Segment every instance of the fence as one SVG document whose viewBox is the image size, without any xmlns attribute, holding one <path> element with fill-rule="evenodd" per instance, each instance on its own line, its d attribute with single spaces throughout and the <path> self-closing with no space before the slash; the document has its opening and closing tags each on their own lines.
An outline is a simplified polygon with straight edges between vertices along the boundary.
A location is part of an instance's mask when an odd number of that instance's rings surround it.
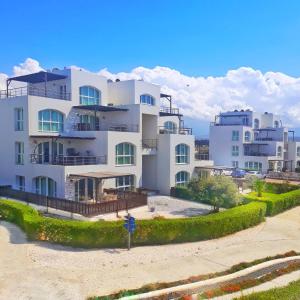
<svg viewBox="0 0 300 300">
<path fill-rule="evenodd" d="M 105 201 L 97 203 L 83 203 L 65 199 L 45 196 L 33 193 L 16 190 L 12 189 L 9 187 L 0 187 L 0 196 L 3 196 L 20 200 L 25 201 L 25 202 L 56 209 L 80 214 L 84 216 L 93 216 L 101 214 L 110 213 L 126 210 L 142 206 L 147 205 L 147 195 L 142 193 L 132 192 L 118 192 L 118 200 L 109 201 Z"/>
</svg>

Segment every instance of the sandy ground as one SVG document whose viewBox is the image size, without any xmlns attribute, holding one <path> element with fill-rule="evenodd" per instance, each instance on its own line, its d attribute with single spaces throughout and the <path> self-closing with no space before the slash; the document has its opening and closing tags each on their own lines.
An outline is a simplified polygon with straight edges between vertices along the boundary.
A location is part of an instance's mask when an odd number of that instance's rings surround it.
<svg viewBox="0 0 300 300">
<path fill-rule="evenodd" d="M 0 222 L 0 299 L 83 299 L 91 295 L 101 295 L 126 288 L 135 288 L 147 283 L 183 279 L 193 275 L 218 271 L 226 269 L 232 265 L 242 261 L 247 261 L 293 250 L 300 251 L 300 206 L 273 218 L 268 218 L 266 222 L 255 227 L 221 239 L 192 243 L 162 246 L 142 247 L 134 248 L 130 251 L 122 249 L 90 250 L 91 251 L 70 248 L 44 243 L 28 243 L 23 233 L 14 225 L 4 222 Z"/>
</svg>

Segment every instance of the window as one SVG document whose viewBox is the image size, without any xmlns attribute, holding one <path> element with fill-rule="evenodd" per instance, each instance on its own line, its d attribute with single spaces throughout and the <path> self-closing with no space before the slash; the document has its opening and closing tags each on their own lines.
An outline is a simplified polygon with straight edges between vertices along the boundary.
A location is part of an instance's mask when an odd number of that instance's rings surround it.
<svg viewBox="0 0 300 300">
<path fill-rule="evenodd" d="M 151 106 L 155 105 L 155 98 L 153 96 L 146 94 L 144 94 L 140 96 L 140 103 L 142 104 L 153 105 Z"/>
<path fill-rule="evenodd" d="M 80 126 L 83 128 L 88 130 L 93 129 L 99 129 L 100 121 L 99 122 L 99 117 L 96 117 L 92 115 L 80 115 Z"/>
<path fill-rule="evenodd" d="M 15 145 L 15 163 L 18 165 L 23 165 L 24 163 L 24 143 L 22 142 L 16 142 Z"/>
<path fill-rule="evenodd" d="M 21 191 L 25 191 L 25 177 L 23 176 L 18 176 L 17 174 L 16 179 L 16 188 Z"/>
<path fill-rule="evenodd" d="M 239 166 L 239 162 L 237 161 L 232 161 L 232 167 L 234 168 L 238 168 Z"/>
<path fill-rule="evenodd" d="M 164 124 L 164 128 L 166 132 L 171 133 L 176 133 L 177 129 L 176 131 L 177 128 L 176 123 L 171 121 L 166 121 Z"/>
<path fill-rule="evenodd" d="M 279 122 L 276 120 L 274 123 L 274 127 L 277 128 L 279 128 Z"/>
<path fill-rule="evenodd" d="M 297 157 L 300 157 L 300 147 L 298 145 L 297 150 Z"/>
<path fill-rule="evenodd" d="M 134 179 L 132 175 L 126 175 L 128 176 L 124 176 L 116 178 L 116 188 L 119 190 L 125 191 L 126 190 L 131 190 L 134 185 Z"/>
<path fill-rule="evenodd" d="M 135 148 L 133 144 L 127 143 L 123 143 L 116 145 L 116 165 L 133 165 L 135 161 L 134 157 L 135 155 Z"/>
<path fill-rule="evenodd" d="M 177 164 L 185 164 L 189 163 L 189 146 L 185 144 L 178 144 L 175 149 L 176 163 Z"/>
<path fill-rule="evenodd" d="M 15 108 L 14 114 L 15 116 L 15 131 L 23 131 L 24 129 L 24 121 L 23 108 Z"/>
<path fill-rule="evenodd" d="M 232 133 L 232 141 L 239 141 L 239 131 L 233 130 Z"/>
<path fill-rule="evenodd" d="M 281 158 L 282 154 L 282 147 L 280 146 L 278 146 L 277 151 L 277 156 L 280 156 Z"/>
<path fill-rule="evenodd" d="M 251 132 L 250 131 L 246 131 L 245 133 L 245 137 L 244 135 L 245 142 L 250 142 L 251 140 Z"/>
<path fill-rule="evenodd" d="M 249 162 L 245 162 L 245 169 L 250 170 L 254 170 L 261 171 L 262 169 L 262 164 L 263 163 L 259 162 L 247 161 Z"/>
<path fill-rule="evenodd" d="M 232 148 L 232 156 L 239 156 L 239 146 L 233 145 Z"/>
<path fill-rule="evenodd" d="M 188 183 L 189 179 L 189 173 L 185 171 L 180 171 L 182 172 L 178 172 L 175 177 L 175 182 L 176 186 L 184 186 Z"/>
<path fill-rule="evenodd" d="M 95 183 L 94 179 L 92 178 L 84 178 L 86 179 L 81 179 L 75 182 L 75 201 L 82 201 L 94 199 Z"/>
<path fill-rule="evenodd" d="M 49 109 L 50 110 L 45 110 L 39 111 L 39 131 L 46 132 L 62 132 L 63 130 L 63 114 L 55 110 L 51 110 Z"/>
<path fill-rule="evenodd" d="M 101 91 L 91 86 L 83 86 L 81 87 L 80 88 L 80 104 L 85 105 L 98 105 L 100 104 L 101 96 Z"/>
<path fill-rule="evenodd" d="M 281 171 L 282 169 L 282 163 L 283 162 L 279 161 L 277 163 L 277 171 Z"/>
<path fill-rule="evenodd" d="M 258 119 L 254 119 L 254 128 L 257 129 L 259 128 L 259 120 Z"/>
<path fill-rule="evenodd" d="M 45 196 L 56 197 L 57 184 L 56 183 L 54 180 L 48 177 L 45 177 L 42 176 L 34 178 L 34 182 L 35 192 L 38 194 L 44 195 Z"/>
</svg>

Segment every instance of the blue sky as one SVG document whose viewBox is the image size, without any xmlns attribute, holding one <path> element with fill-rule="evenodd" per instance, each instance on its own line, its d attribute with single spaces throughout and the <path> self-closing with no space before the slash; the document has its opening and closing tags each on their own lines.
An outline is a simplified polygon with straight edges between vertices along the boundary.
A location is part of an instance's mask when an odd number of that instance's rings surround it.
<svg viewBox="0 0 300 300">
<path fill-rule="evenodd" d="M 70 65 L 75 64 L 94 71 L 107 67 L 113 72 L 128 71 L 137 66 L 153 67 L 159 65 L 174 68 L 188 75 L 216 76 L 225 74 L 228 70 L 244 66 L 249 66 L 265 71 L 280 71 L 297 77 L 300 72 L 300 20 L 299 15 L 300 1 L 253 0 L 245 1 L 205 1 L 201 0 L 189 1 L 128 0 L 100 1 L 85 0 L 71 1 L 1 1 L 1 27 L 0 72 L 9 73 L 13 65 L 23 61 L 28 57 L 32 57 L 41 62 L 45 67 Z"/>
</svg>

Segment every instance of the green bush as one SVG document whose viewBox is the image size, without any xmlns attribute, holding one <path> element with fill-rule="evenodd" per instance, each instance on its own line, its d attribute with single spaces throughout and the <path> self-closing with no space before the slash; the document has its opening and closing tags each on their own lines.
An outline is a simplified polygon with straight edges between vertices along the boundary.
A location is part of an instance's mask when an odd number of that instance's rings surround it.
<svg viewBox="0 0 300 300">
<path fill-rule="evenodd" d="M 127 235 L 122 221 L 108 222 L 95 222 L 62 220 L 41 216 L 37 211 L 26 205 L 9 200 L 0 200 L 0 214 L 2 219 L 15 223 L 25 231 L 30 239 L 37 240 L 42 240 L 76 247 L 89 248 L 126 247 Z M 247 228 L 258 224 L 263 221 L 266 211 L 266 203 L 252 202 L 251 203 L 214 214 L 203 216 L 189 218 L 157 220 L 143 220 L 137 221 L 137 228 L 133 236 L 133 245 L 137 246 L 144 245 L 166 244 L 173 243 L 190 242 L 211 239 L 221 237 Z"/>
<path fill-rule="evenodd" d="M 264 192 L 278 194 L 286 193 L 291 191 L 299 189 L 299 186 L 297 185 L 290 184 L 287 182 L 283 183 L 274 183 L 266 182 L 264 186 Z"/>
<path fill-rule="evenodd" d="M 174 187 L 172 192 L 172 196 L 174 196 L 174 197 L 188 200 L 192 200 L 192 194 L 190 190 L 186 187 L 180 186 L 176 186 L 178 187 Z"/>
<path fill-rule="evenodd" d="M 269 216 L 273 216 L 291 208 L 300 205 L 300 190 L 298 189 L 293 191 L 282 194 L 263 193 L 262 197 L 258 197 L 253 193 L 251 193 L 247 195 L 245 195 L 246 200 L 263 202 L 267 204 L 267 211 L 266 215 Z"/>
</svg>

